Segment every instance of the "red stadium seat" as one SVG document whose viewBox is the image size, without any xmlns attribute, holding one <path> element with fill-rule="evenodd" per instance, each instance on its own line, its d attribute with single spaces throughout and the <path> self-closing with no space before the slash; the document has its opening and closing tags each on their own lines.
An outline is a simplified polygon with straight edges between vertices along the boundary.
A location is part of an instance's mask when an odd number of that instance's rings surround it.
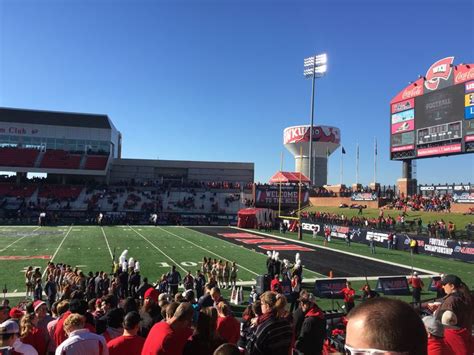
<svg viewBox="0 0 474 355">
<path fill-rule="evenodd" d="M 41 162 L 40 167 L 43 168 L 71 169 L 79 169 L 82 156 L 75 154 L 70 154 L 63 150 L 47 150 Z"/>
<path fill-rule="evenodd" d="M 39 154 L 39 150 L 35 149 L 31 149 L 27 148 L 28 149 L 18 148 L 0 148 L 0 165 L 3 166 L 28 167 L 33 167 L 37 158 Z"/>
<path fill-rule="evenodd" d="M 88 155 L 87 158 L 84 168 L 88 170 L 103 170 L 107 167 L 108 156 L 104 156 L 102 155 L 98 156 Z"/>
</svg>

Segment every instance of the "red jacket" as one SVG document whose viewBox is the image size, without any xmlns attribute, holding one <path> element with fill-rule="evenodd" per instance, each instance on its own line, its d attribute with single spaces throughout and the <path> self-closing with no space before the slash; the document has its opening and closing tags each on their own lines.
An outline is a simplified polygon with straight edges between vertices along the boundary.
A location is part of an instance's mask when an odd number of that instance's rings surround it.
<svg viewBox="0 0 474 355">
<path fill-rule="evenodd" d="M 473 347 L 472 344 L 472 337 L 465 327 L 458 330 L 454 329 L 445 328 L 444 334 L 445 336 L 444 340 L 450 350 L 449 354 L 455 355 L 459 355 L 472 354 Z"/>
<path fill-rule="evenodd" d="M 412 286 L 412 288 L 417 288 L 421 289 L 425 286 L 424 285 L 422 281 L 419 277 L 411 277 L 409 281 L 409 282 Z"/>
<path fill-rule="evenodd" d="M 445 355 L 449 354 L 449 349 L 446 344 L 444 338 L 430 337 L 428 339 L 428 345 L 427 349 L 428 351 L 427 355 Z"/>
<path fill-rule="evenodd" d="M 354 303 L 355 291 L 354 289 L 345 287 L 339 292 L 342 293 L 344 296 L 344 302 L 349 303 Z"/>
<path fill-rule="evenodd" d="M 279 280 L 277 279 L 272 279 L 270 287 L 271 287 L 271 291 L 277 292 L 281 292 L 281 285 Z"/>
<path fill-rule="evenodd" d="M 183 350 L 187 340 L 192 334 L 191 328 L 175 331 L 167 322 L 163 321 L 155 324 L 151 329 L 145 341 L 141 354 L 144 355 L 157 355 L 161 354 L 174 355 L 179 355 L 183 353 Z"/>
<path fill-rule="evenodd" d="M 39 355 L 43 355 L 46 354 L 47 348 L 46 338 L 45 334 L 43 330 L 35 327 L 33 327 L 33 328 L 29 334 L 21 339 L 22 343 L 28 344 L 34 347 L 38 353 Z"/>
<path fill-rule="evenodd" d="M 227 316 L 225 317 L 218 317 L 217 322 L 217 329 L 216 329 L 219 334 L 225 341 L 229 343 L 236 344 L 240 337 L 240 323 L 235 317 L 231 316 Z"/>
</svg>

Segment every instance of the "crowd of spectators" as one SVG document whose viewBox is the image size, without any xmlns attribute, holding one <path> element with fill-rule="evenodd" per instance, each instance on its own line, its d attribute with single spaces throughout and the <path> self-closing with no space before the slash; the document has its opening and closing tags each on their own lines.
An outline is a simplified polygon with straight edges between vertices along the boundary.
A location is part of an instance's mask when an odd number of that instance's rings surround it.
<svg viewBox="0 0 474 355">
<path fill-rule="evenodd" d="M 442 298 L 435 302 L 421 304 L 418 312 L 407 303 L 398 300 L 381 297 L 365 285 L 360 305 L 354 305 L 355 292 L 349 281 L 340 292 L 344 297 L 345 313 L 338 321 L 329 321 L 328 314 L 318 306 L 316 297 L 304 288 L 286 292 L 285 277 L 280 281 L 277 274 L 271 284 L 271 289 L 251 299 L 240 319 L 236 317 L 230 303 L 223 296 L 220 287 L 231 287 L 233 276 L 225 277 L 225 268 L 230 276 L 236 265 L 206 258 L 194 276 L 189 271 L 183 278 L 174 266 L 155 283 L 141 277 L 139 261 L 129 258 L 124 250 L 110 275 L 102 271 L 85 273 L 68 265 L 49 262 L 43 276 L 39 269 L 28 268 L 24 275 L 27 294 L 31 299 L 11 308 L 6 298 L 0 308 L 0 353 L 5 354 L 50 355 L 115 354 L 119 355 L 144 354 L 218 354 L 277 354 L 286 355 L 292 352 L 307 354 L 318 354 L 341 350 L 348 354 L 371 353 L 401 353 L 410 355 L 469 354 L 474 350 L 472 341 L 473 301 L 468 286 L 456 275 L 444 275 L 438 283 L 443 292 Z M 222 278 L 214 276 L 214 269 L 223 269 Z M 297 293 L 294 304 L 289 305 L 293 293 Z M 184 292 L 179 291 L 179 284 L 183 284 Z M 283 262 L 280 272 L 285 276 Z M 275 271 L 276 262 L 270 271 Z"/>
<path fill-rule="evenodd" d="M 449 194 L 426 196 L 419 194 L 408 196 L 403 198 L 401 197 L 392 200 L 388 207 L 398 210 L 405 210 L 432 212 L 444 212 L 448 213 L 451 212 L 451 205 L 453 201 L 452 196 Z"/>
</svg>

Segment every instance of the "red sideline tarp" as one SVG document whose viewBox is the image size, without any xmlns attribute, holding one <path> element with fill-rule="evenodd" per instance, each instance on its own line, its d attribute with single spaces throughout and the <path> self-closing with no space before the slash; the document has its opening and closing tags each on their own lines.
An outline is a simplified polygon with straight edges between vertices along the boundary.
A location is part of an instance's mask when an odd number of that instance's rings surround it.
<svg viewBox="0 0 474 355">
<path fill-rule="evenodd" d="M 301 182 L 305 183 L 309 183 L 311 181 L 306 176 L 298 172 L 286 172 L 278 171 L 278 172 L 274 174 L 271 178 L 269 182 L 272 183 L 299 183 L 301 178 Z"/>
</svg>

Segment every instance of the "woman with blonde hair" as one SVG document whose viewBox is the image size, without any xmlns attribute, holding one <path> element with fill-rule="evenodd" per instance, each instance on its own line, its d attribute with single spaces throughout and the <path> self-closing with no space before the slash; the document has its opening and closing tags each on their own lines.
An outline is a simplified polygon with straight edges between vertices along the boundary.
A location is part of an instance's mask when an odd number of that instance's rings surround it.
<svg viewBox="0 0 474 355">
<path fill-rule="evenodd" d="M 277 298 L 277 292 L 267 291 L 260 296 L 262 315 L 258 317 L 255 330 L 247 344 L 247 350 L 250 355 L 257 354 L 287 355 L 290 351 L 293 335 L 293 330 L 291 324 L 284 318 L 278 317 L 278 311 L 281 306 L 282 300 Z"/>
<path fill-rule="evenodd" d="M 48 336 L 45 332 L 38 328 L 37 327 L 37 319 L 34 313 L 30 313 L 23 316 L 20 321 L 20 338 L 23 343 L 33 346 L 39 355 L 44 355 L 47 351 L 47 344 L 46 340 Z"/>
</svg>

